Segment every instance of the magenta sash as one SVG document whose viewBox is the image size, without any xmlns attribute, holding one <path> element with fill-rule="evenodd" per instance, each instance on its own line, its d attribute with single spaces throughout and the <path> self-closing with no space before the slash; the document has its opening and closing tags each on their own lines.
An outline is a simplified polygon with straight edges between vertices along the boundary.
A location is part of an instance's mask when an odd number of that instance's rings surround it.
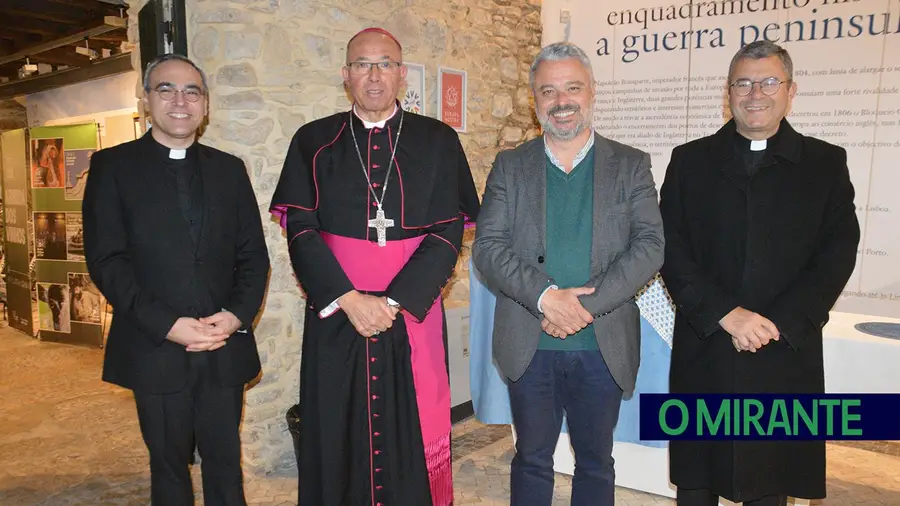
<svg viewBox="0 0 900 506">
<path fill-rule="evenodd" d="M 450 418 L 451 397 L 445 361 L 445 353 L 443 341 L 443 313 L 441 309 L 441 297 L 438 297 L 423 321 L 419 322 L 412 315 L 402 312 L 409 336 L 411 359 L 419 417 L 425 451 L 426 463 L 434 506 L 447 506 L 453 503 L 452 470 L 450 444 L 451 423 Z M 424 239 L 425 235 L 414 238 L 387 242 L 386 247 L 380 247 L 374 242 L 319 232 L 325 242 L 334 254 L 348 278 L 357 290 L 380 292 L 386 290 L 397 273 L 402 269 Z"/>
</svg>

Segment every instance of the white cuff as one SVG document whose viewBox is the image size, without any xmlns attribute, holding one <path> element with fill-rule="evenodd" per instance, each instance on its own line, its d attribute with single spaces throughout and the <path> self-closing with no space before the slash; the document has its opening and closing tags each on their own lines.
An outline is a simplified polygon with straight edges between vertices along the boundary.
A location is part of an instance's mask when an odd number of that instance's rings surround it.
<svg viewBox="0 0 900 506">
<path fill-rule="evenodd" d="M 558 289 L 558 285 L 551 285 L 545 289 L 541 294 L 537 302 L 537 308 L 540 313 L 543 314 L 543 311 L 541 306 L 541 302 L 544 296 L 547 292 L 548 290 L 553 289 Z"/>
<path fill-rule="evenodd" d="M 331 303 L 331 304 L 321 311 L 319 313 L 319 317 L 323 319 L 328 317 L 335 313 L 339 308 L 338 301 L 337 299 Z M 399 306 L 399 303 L 388 297 L 387 300 L 388 304 L 394 306 Z"/>
<path fill-rule="evenodd" d="M 338 301 L 336 298 L 331 304 L 318 313 L 320 318 L 325 318 L 331 315 L 339 309 Z"/>
</svg>

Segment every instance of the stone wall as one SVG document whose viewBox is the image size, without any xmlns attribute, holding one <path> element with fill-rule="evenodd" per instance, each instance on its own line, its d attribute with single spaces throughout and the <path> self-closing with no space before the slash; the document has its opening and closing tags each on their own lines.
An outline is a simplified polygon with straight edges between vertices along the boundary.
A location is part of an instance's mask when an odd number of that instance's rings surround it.
<svg viewBox="0 0 900 506">
<path fill-rule="evenodd" d="M 211 118 L 202 141 L 244 158 L 259 201 L 272 261 L 272 272 L 266 305 L 256 330 L 264 371 L 260 384 L 249 390 L 243 428 L 245 467 L 254 472 L 275 472 L 294 468 L 291 444 L 283 413 L 298 400 L 303 301 L 294 279 L 282 231 L 266 212 L 292 135 L 302 124 L 350 108 L 340 74 L 347 40 L 360 29 L 379 25 L 393 32 L 404 45 L 404 60 L 426 65 L 426 115 L 436 115 L 436 66 L 441 65 L 468 71 L 468 132 L 460 135 L 480 194 L 498 148 L 514 146 L 537 134 L 528 84 L 529 64 L 540 48 L 540 0 L 322 0 L 186 0 L 190 55 L 211 77 Z M 465 247 L 454 279 L 447 288 L 448 307 L 468 303 L 468 251 Z M 143 0 L 132 0 L 129 14 L 135 17 Z M 137 28 L 129 28 L 129 39 L 136 42 Z"/>
</svg>

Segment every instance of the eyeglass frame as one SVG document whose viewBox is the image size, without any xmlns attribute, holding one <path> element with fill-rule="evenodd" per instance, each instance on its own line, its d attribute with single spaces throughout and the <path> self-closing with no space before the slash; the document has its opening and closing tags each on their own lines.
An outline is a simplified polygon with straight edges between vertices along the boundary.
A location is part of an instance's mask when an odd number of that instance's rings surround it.
<svg viewBox="0 0 900 506">
<path fill-rule="evenodd" d="M 760 91 L 767 96 L 773 96 L 779 91 L 782 84 L 791 83 L 793 79 L 779 80 L 777 77 L 771 76 L 758 81 L 754 81 L 748 78 L 737 79 L 728 85 L 730 89 L 734 90 L 738 82 L 750 82 L 749 92 L 742 94 L 736 91 L 735 94 L 742 97 L 748 96 L 752 94 L 756 84 L 759 84 Z M 774 80 L 776 84 L 773 91 L 770 93 L 766 92 L 763 87 L 765 81 L 769 81 Z"/>
<path fill-rule="evenodd" d="M 345 66 L 349 69 L 350 73 L 362 75 L 369 73 L 375 68 L 378 68 L 380 72 L 393 73 L 399 70 L 403 65 L 402 61 L 386 60 L 383 60 L 374 62 L 366 61 L 358 61 L 348 62 Z"/>
<path fill-rule="evenodd" d="M 161 100 L 168 102 L 173 101 L 179 92 L 184 96 L 184 100 L 190 103 L 195 103 L 205 96 L 205 93 L 198 87 L 194 86 L 190 86 L 180 89 L 164 85 L 160 85 L 150 91 L 158 93 Z M 196 99 L 192 100 L 188 97 L 192 97 L 187 93 L 194 90 L 197 94 Z M 171 92 L 172 94 L 171 98 L 166 98 L 164 93 Z"/>
</svg>

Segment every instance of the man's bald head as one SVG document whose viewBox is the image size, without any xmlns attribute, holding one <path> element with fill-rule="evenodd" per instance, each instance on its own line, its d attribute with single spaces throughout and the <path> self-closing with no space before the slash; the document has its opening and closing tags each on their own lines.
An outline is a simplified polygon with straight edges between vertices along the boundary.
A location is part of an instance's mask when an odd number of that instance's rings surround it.
<svg viewBox="0 0 900 506">
<path fill-rule="evenodd" d="M 352 96 L 356 113 L 368 121 L 377 122 L 390 116 L 394 111 L 401 84 L 406 78 L 407 69 L 402 62 L 402 49 L 397 39 L 383 29 L 374 28 L 364 30 L 353 37 L 348 43 L 346 64 L 342 70 L 342 76 L 346 87 Z"/>
<path fill-rule="evenodd" d="M 348 63 L 356 57 L 352 54 L 354 45 L 371 41 L 378 40 L 385 42 L 389 41 L 402 53 L 402 47 L 397 38 L 393 36 L 390 32 L 381 28 L 374 27 L 364 29 L 358 32 L 348 41 L 346 49 L 346 60 Z"/>
</svg>

